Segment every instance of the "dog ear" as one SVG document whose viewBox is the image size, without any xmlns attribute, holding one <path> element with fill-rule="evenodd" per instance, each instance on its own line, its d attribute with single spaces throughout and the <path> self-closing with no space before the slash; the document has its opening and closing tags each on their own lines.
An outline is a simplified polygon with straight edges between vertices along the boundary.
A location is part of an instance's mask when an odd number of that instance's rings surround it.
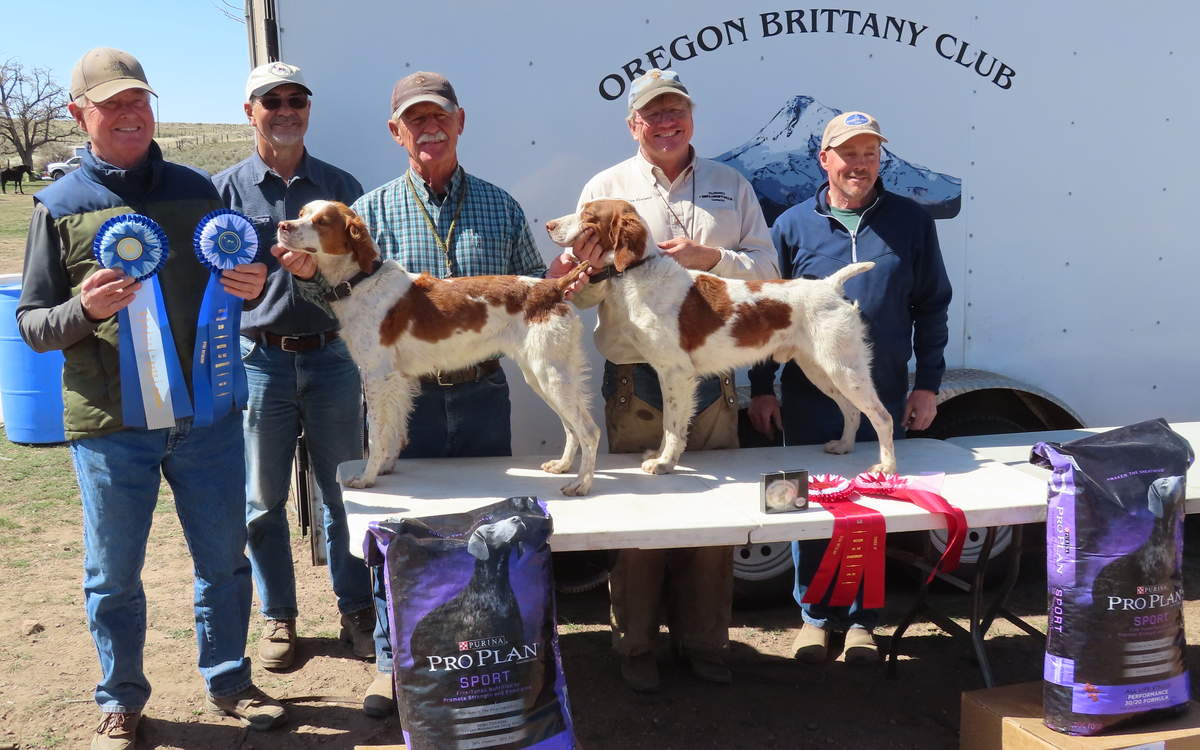
<svg viewBox="0 0 1200 750">
<path fill-rule="evenodd" d="M 623 272 L 626 268 L 639 260 L 644 256 L 647 239 L 647 231 L 639 216 L 633 212 L 624 212 L 618 216 L 614 222 L 613 244 L 614 252 L 614 268 L 618 273 Z"/>
<path fill-rule="evenodd" d="M 467 545 L 467 550 L 469 554 L 479 560 L 487 560 L 491 554 L 483 533 L 477 528 L 470 536 Z"/>
<path fill-rule="evenodd" d="M 369 273 L 378 255 L 375 245 L 362 219 L 347 206 L 342 212 L 345 219 L 350 250 L 362 272 Z"/>
</svg>

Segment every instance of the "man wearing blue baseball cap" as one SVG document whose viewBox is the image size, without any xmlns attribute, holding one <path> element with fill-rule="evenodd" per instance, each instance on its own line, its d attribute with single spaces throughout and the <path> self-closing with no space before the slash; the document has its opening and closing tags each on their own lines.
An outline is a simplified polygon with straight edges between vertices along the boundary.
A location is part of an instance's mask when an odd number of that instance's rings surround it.
<svg viewBox="0 0 1200 750">
<path fill-rule="evenodd" d="M 697 157 L 691 143 L 693 132 L 693 98 L 675 71 L 654 69 L 631 82 L 626 123 L 639 149 L 634 156 L 596 175 L 584 187 L 578 204 L 600 197 L 620 197 L 632 203 L 649 227 L 658 248 L 685 267 L 731 278 L 764 279 L 777 278 L 776 256 L 758 200 L 746 178 L 727 165 Z M 659 604 L 665 593 L 670 604 L 667 618 L 677 652 L 685 656 L 697 677 L 721 684 L 732 681 L 726 658 L 732 598 L 732 550 L 726 546 L 669 550 L 622 549 L 610 578 L 614 647 L 622 657 L 621 672 L 628 685 L 641 693 L 659 689 L 654 643 L 659 624 Z M 606 359 L 603 385 L 609 452 L 637 452 L 658 447 L 662 438 L 662 398 L 656 373 L 626 337 L 613 309 L 604 303 L 608 281 L 598 281 L 575 293 L 574 300 L 581 308 L 600 304 L 594 343 Z M 689 429 L 688 450 L 737 448 L 737 401 L 731 372 L 701 380 L 697 392 L 697 410 Z M 601 250 L 590 232 L 553 262 L 548 276 L 560 276 L 573 268 L 577 258 L 598 262 Z"/>
</svg>

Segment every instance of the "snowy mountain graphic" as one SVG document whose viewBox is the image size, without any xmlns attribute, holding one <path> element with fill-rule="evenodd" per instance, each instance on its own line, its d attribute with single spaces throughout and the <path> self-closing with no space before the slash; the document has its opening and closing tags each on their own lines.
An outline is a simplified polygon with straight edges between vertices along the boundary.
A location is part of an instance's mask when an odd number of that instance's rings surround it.
<svg viewBox="0 0 1200 750">
<path fill-rule="evenodd" d="M 755 136 L 745 143 L 713 158 L 734 167 L 752 183 L 769 225 L 786 209 L 811 197 L 825 181 L 825 174 L 820 168 L 817 157 L 821 135 L 827 122 L 843 111 L 821 104 L 810 96 L 793 96 Z M 898 157 L 885 145 L 882 150 L 880 176 L 888 190 L 911 198 L 924 205 L 935 219 L 953 218 L 959 213 L 961 200 L 961 179 L 936 172 Z"/>
</svg>

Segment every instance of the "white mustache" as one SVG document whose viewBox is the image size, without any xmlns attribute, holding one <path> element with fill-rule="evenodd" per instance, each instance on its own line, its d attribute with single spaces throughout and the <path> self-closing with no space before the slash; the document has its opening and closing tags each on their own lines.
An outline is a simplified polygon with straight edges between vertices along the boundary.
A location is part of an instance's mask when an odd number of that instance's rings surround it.
<svg viewBox="0 0 1200 750">
<path fill-rule="evenodd" d="M 417 142 L 418 144 L 429 143 L 435 143 L 447 140 L 447 135 L 443 132 L 431 133 L 433 134 L 426 133 L 418 137 Z"/>
</svg>

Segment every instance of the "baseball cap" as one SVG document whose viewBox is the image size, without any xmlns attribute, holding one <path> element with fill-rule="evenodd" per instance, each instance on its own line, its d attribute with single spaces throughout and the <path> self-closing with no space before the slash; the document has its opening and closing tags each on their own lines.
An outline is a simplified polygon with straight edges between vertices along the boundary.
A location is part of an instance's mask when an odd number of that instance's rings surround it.
<svg viewBox="0 0 1200 750">
<path fill-rule="evenodd" d="M 246 100 L 249 101 L 255 97 L 261 96 L 279 85 L 290 84 L 298 85 L 312 96 L 312 91 L 307 87 L 299 67 L 279 61 L 275 61 L 258 66 L 251 71 L 246 82 Z"/>
<path fill-rule="evenodd" d="M 691 101 L 691 97 L 679 78 L 678 74 L 673 71 L 666 71 L 655 68 L 640 76 L 631 83 L 628 99 L 629 110 L 638 110 L 645 106 L 652 100 L 661 95 L 671 93 L 678 94 Z"/>
<path fill-rule="evenodd" d="M 449 81 L 443 75 L 434 72 L 418 71 L 398 80 L 393 87 L 391 98 L 392 118 L 397 117 L 414 104 L 425 102 L 433 102 L 449 113 L 456 111 L 459 106 L 455 92 Z"/>
<path fill-rule="evenodd" d="M 102 102 L 126 89 L 142 89 L 157 95 L 149 85 L 141 64 L 133 55 L 117 49 L 105 47 L 99 47 L 88 51 L 78 60 L 72 70 L 69 94 L 73 100 L 85 95 L 93 102 Z"/>
<path fill-rule="evenodd" d="M 879 138 L 880 142 L 887 142 L 886 138 L 882 135 L 878 121 L 870 115 L 863 112 L 854 111 L 841 114 L 833 118 L 825 127 L 821 143 L 821 151 L 838 146 L 850 139 L 861 134 L 870 134 Z"/>
</svg>

